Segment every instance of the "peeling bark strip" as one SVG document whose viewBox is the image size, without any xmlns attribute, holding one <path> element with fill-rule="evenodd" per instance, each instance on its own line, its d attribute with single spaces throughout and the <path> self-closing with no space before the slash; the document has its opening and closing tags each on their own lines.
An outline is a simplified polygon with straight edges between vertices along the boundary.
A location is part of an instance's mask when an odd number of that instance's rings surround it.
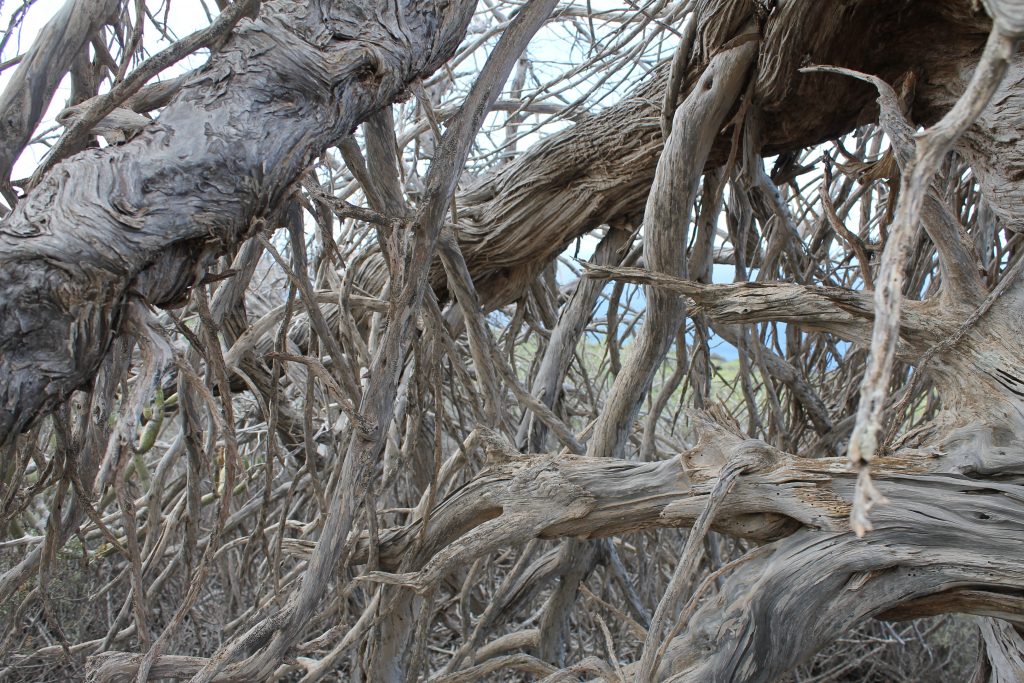
<svg viewBox="0 0 1024 683">
<path fill-rule="evenodd" d="M 91 379 L 118 329 L 127 300 L 133 296 L 155 305 L 171 305 L 201 278 L 212 257 L 251 234 L 264 221 L 272 221 L 276 207 L 307 164 L 371 113 L 401 95 L 410 82 L 430 74 L 453 53 L 463 35 L 475 3 L 410 0 L 400 3 L 270 0 L 256 20 L 244 20 L 210 63 L 195 73 L 158 119 L 127 144 L 98 150 L 88 150 L 56 166 L 0 226 L 0 444 L 6 444 L 35 418 Z"/>
<path fill-rule="evenodd" d="M 1010 35 L 1004 25 L 1005 21 L 997 18 L 982 56 L 969 85 L 954 107 L 936 124 L 919 135 L 914 158 L 904 169 L 892 230 L 884 250 L 874 296 L 876 314 L 868 360 L 868 369 L 862 381 L 855 425 L 849 442 L 849 456 L 852 464 L 860 469 L 862 475 L 857 502 L 851 514 L 851 525 L 859 536 L 872 528 L 867 514 L 875 504 L 885 502 L 871 484 L 867 467 L 880 448 L 881 416 L 894 362 L 903 298 L 904 268 L 932 178 L 957 139 L 971 126 L 987 105 L 1013 60 L 1018 41 Z"/>
</svg>

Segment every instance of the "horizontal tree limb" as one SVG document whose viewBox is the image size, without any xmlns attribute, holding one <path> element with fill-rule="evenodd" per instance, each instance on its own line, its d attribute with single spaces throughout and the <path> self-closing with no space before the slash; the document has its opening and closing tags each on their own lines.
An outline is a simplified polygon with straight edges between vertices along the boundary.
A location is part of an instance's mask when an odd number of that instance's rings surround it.
<svg viewBox="0 0 1024 683">
<path fill-rule="evenodd" d="M 587 277 L 618 280 L 675 292 L 691 300 L 695 308 L 719 323 L 731 324 L 776 321 L 797 324 L 804 329 L 828 332 L 862 345 L 869 343 L 874 315 L 874 305 L 870 293 L 835 287 L 804 285 L 782 282 L 754 282 L 730 284 L 705 284 L 643 269 L 622 267 L 603 267 L 584 264 Z M 934 303 L 907 301 L 905 314 L 901 322 L 901 333 L 904 343 L 902 357 L 911 361 L 956 328 L 956 323 L 937 310 Z"/>
</svg>

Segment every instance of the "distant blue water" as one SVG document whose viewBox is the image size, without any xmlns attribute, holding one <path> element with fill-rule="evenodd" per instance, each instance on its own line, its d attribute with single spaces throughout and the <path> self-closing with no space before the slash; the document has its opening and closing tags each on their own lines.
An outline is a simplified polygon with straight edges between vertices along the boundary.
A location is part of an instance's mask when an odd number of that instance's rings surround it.
<svg viewBox="0 0 1024 683">
<path fill-rule="evenodd" d="M 632 311 L 641 311 L 645 306 L 645 297 L 642 285 L 624 284 L 620 303 L 628 302 Z M 712 353 L 727 361 L 738 359 L 738 352 L 735 347 L 713 333 L 709 341 L 709 346 Z M 602 291 L 602 296 L 598 301 L 594 317 L 596 321 L 604 322 L 607 317 L 608 299 L 615 284 L 608 282 Z M 715 264 L 713 268 L 712 278 L 714 283 L 724 284 L 734 282 L 735 269 L 731 266 Z M 564 285 L 575 281 L 576 277 L 564 264 L 559 263 L 557 277 L 559 284 Z M 620 338 L 627 333 L 633 321 L 633 314 L 627 314 L 625 320 L 620 318 L 617 325 Z M 604 334 L 588 333 L 591 341 L 604 344 Z M 695 339 L 691 330 L 687 335 L 687 344 L 693 344 Z M 637 332 L 642 321 L 633 325 L 633 334 Z M 784 335 L 784 324 L 779 324 L 780 335 Z M 580 249 L 580 256 L 584 256 L 584 249 Z"/>
<path fill-rule="evenodd" d="M 639 331 L 642 320 L 634 322 L 635 314 L 645 308 L 645 297 L 642 285 L 624 284 L 619 306 L 627 303 L 632 312 L 622 319 L 623 312 L 621 308 L 617 327 L 620 338 L 628 332 L 632 325 L 633 336 Z M 593 318 L 598 325 L 598 332 L 588 332 L 588 337 L 592 342 L 603 345 L 607 331 L 604 324 L 607 318 L 608 300 L 614 286 L 613 282 L 608 282 L 602 291 L 602 296 L 598 301 Z M 739 356 L 737 348 L 720 337 L 712 333 L 709 343 L 711 353 L 726 361 L 736 360 Z M 732 265 L 713 265 L 712 277 L 714 284 L 731 284 L 735 278 L 735 270 Z M 588 236 L 583 239 L 577 256 L 575 245 L 565 252 L 566 257 L 585 259 L 591 256 L 597 240 Z M 768 347 L 774 347 L 777 343 L 779 350 L 785 350 L 787 342 L 787 324 L 778 321 L 774 326 L 774 333 L 778 341 L 773 337 L 768 340 Z M 559 262 L 557 276 L 560 285 L 567 285 L 576 281 L 576 275 L 563 263 Z M 841 357 L 851 348 L 849 342 L 834 339 L 835 349 Z M 692 330 L 686 334 L 687 343 L 691 345 L 695 342 Z M 752 280 L 757 274 L 756 268 L 748 274 Z M 632 336 L 625 345 L 631 344 Z M 830 365 L 835 366 L 834 358 Z"/>
</svg>

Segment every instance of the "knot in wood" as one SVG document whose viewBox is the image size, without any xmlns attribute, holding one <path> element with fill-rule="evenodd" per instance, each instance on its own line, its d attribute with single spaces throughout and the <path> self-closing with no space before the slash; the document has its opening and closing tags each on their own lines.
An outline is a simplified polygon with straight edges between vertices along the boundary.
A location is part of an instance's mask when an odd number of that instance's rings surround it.
<svg viewBox="0 0 1024 683">
<path fill-rule="evenodd" d="M 742 442 L 737 446 L 735 456 L 730 460 L 730 464 L 734 464 L 747 473 L 768 471 L 775 468 L 784 456 L 782 452 L 757 439 L 749 439 Z"/>
<path fill-rule="evenodd" d="M 501 434 L 489 428 L 480 426 L 476 429 L 475 438 L 484 452 L 485 462 L 491 466 L 507 464 L 521 456 L 508 439 Z"/>
</svg>

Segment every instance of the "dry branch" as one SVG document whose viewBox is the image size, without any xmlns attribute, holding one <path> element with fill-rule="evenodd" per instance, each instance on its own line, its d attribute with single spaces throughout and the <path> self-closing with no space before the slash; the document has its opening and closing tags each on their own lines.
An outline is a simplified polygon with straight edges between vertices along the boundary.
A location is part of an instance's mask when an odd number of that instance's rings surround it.
<svg viewBox="0 0 1024 683">
<path fill-rule="evenodd" d="M 651 1 L 619 11 L 541 2 L 270 3 L 226 32 L 248 5 L 220 3 L 224 12 L 184 43 L 173 39 L 166 14 L 138 0 L 68 40 L 72 94 L 60 128 L 34 131 L 33 151 L 102 133 L 109 144 L 63 159 L 0 226 L 0 678 L 222 680 L 359 678 L 385 681 L 600 677 L 608 680 L 769 681 L 794 670 L 802 680 L 976 678 L 1011 681 L 1021 668 L 1024 398 L 1020 336 L 1024 257 L 1018 173 L 1024 153 L 1021 59 L 1003 52 L 1004 81 L 930 164 L 912 229 L 892 222 L 914 173 L 915 128 L 935 124 L 993 72 L 977 66 L 993 24 L 976 2 Z M 872 487 L 890 503 L 874 509 L 865 539 L 848 529 L 851 510 L 870 503 L 842 451 L 854 426 L 873 328 L 885 315 L 868 290 L 895 269 L 903 272 L 898 319 L 889 317 L 895 356 L 880 415 L 887 434 L 872 465 Z M 201 42 L 213 46 L 210 64 L 164 83 L 144 85 L 154 71 Z M 1016 41 L 1020 2 L 991 2 L 995 33 Z M 589 239 L 565 252 L 572 239 L 598 229 L 604 234 L 589 264 L 577 266 Z M 9 48 L 23 8 L 0 44 Z"/>
</svg>

